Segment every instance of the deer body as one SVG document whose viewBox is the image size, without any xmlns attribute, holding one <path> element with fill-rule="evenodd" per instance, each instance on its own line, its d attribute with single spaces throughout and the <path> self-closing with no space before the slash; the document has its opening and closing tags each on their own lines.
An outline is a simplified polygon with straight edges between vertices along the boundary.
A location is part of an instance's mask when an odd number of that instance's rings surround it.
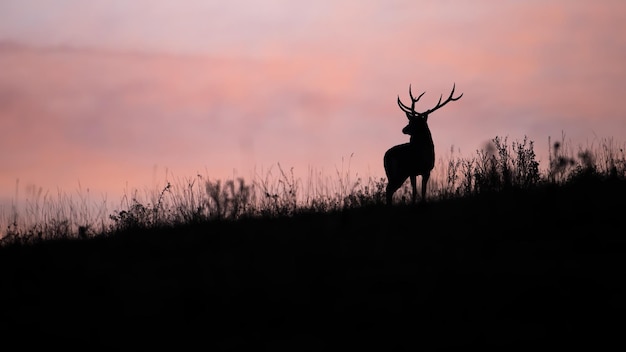
<svg viewBox="0 0 626 352">
<path fill-rule="evenodd" d="M 420 95 L 416 98 L 413 97 L 410 86 L 409 91 L 412 102 L 411 107 L 404 105 L 398 96 L 398 104 L 409 120 L 409 124 L 403 128 L 402 133 L 410 135 L 410 142 L 394 146 L 387 151 L 384 156 L 384 166 L 388 182 L 386 189 L 386 200 L 388 205 L 392 204 L 393 194 L 400 188 L 407 178 L 410 178 L 412 189 L 412 202 L 416 203 L 417 189 L 416 180 L 417 176 L 421 176 L 421 198 L 423 202 L 426 198 L 426 193 L 427 185 L 431 172 L 434 167 L 435 157 L 434 144 L 430 130 L 427 123 L 428 114 L 440 108 L 450 101 L 454 101 L 460 99 L 463 94 L 453 99 L 454 89 L 454 85 L 452 91 L 446 102 L 441 103 L 441 96 L 438 103 L 434 108 L 421 113 L 415 111 L 415 104 L 425 92 Z"/>
<path fill-rule="evenodd" d="M 407 178 L 410 178 L 412 189 L 412 202 L 415 203 L 417 193 L 416 176 L 421 176 L 421 191 L 422 199 L 425 199 L 426 187 L 430 176 L 430 172 L 434 167 L 435 156 L 432 138 L 419 141 L 412 136 L 410 142 L 394 146 L 387 151 L 384 156 L 384 166 L 388 182 L 386 188 L 387 204 L 391 204 L 391 199 L 396 190 L 400 188 Z M 431 137 L 429 132 L 428 137 Z"/>
</svg>

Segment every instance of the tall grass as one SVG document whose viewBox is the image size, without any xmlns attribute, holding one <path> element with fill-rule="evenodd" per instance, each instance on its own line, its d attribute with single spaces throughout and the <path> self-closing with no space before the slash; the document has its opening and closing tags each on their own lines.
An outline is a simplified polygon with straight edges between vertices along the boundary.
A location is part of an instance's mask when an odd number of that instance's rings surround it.
<svg viewBox="0 0 626 352">
<path fill-rule="evenodd" d="M 362 177 L 350 170 L 350 158 L 331 177 L 310 168 L 307 181 L 294 176 L 294 169 L 285 169 L 279 164 L 267 170 L 256 171 L 252 182 L 239 178 L 224 180 L 213 180 L 199 174 L 194 177 L 166 180 L 164 186 L 141 193 L 136 189 L 123 196 L 118 206 L 111 210 L 106 199 L 98 203 L 92 200 L 88 190 L 79 189 L 75 194 L 58 193 L 52 195 L 40 188 L 27 187 L 25 206 L 20 209 L 17 205 L 18 193 L 11 209 L 0 209 L 0 243 L 30 243 L 52 239 L 85 238 L 118 233 L 123 231 L 199 223 L 216 220 L 232 221 L 245 217 L 268 217 L 289 216 L 301 212 L 328 212 L 384 204 L 386 178 Z M 543 171 L 536 159 L 533 142 L 526 137 L 509 143 L 508 137 L 494 137 L 488 146 L 478 150 L 470 157 L 463 157 L 452 148 L 450 155 L 439 159 L 428 186 L 428 198 L 432 201 L 510 190 L 526 190 L 545 185 L 559 185 L 591 177 L 602 179 L 626 179 L 626 157 L 623 146 L 619 145 L 612 139 L 605 139 L 586 147 L 570 148 L 563 134 L 560 141 L 550 142 L 549 163 Z M 408 182 L 394 195 L 396 204 L 409 204 L 411 192 Z"/>
</svg>

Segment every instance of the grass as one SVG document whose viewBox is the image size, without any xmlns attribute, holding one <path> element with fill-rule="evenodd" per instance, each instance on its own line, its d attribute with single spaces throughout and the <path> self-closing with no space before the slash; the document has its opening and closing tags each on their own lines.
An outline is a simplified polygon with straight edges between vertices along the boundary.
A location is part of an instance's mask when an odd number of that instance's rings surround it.
<svg viewBox="0 0 626 352">
<path fill-rule="evenodd" d="M 0 211 L 0 243 L 34 243 L 52 239 L 89 238 L 130 230 L 177 226 L 223 219 L 234 220 L 249 217 L 270 217 L 290 215 L 302 212 L 317 212 L 326 213 L 383 204 L 386 180 L 351 175 L 349 159 L 332 178 L 310 169 L 307 181 L 296 178 L 292 169 L 286 170 L 280 165 L 256 174 L 251 183 L 242 178 L 227 180 L 212 180 L 200 174 L 193 177 L 165 181 L 163 186 L 141 192 L 136 189 L 127 192 L 113 211 L 105 198 L 100 204 L 90 198 L 89 190 L 83 191 L 80 186 L 75 195 L 58 192 L 56 198 L 40 188 L 29 186 L 23 208 L 14 207 Z M 428 186 L 428 198 L 433 202 L 513 189 L 527 190 L 548 185 L 559 186 L 587 175 L 599 178 L 623 178 L 626 166 L 624 149 L 611 139 L 601 140 L 598 146 L 573 151 L 563 140 L 552 143 L 546 170 L 541 170 L 535 156 L 534 143 L 526 138 L 509 143 L 508 138 L 496 137 L 486 148 L 476 151 L 475 156 L 468 158 L 456 155 L 452 149 L 447 160 L 439 159 Z M 396 204 L 408 204 L 411 192 L 407 182 L 395 195 Z"/>
<path fill-rule="evenodd" d="M 526 139 L 509 144 L 506 138 L 495 138 L 491 149 L 477 151 L 473 159 L 454 158 L 438 164 L 428 203 L 411 206 L 408 186 L 398 192 L 393 208 L 384 204 L 384 180 L 352 178 L 348 171 L 338 170 L 333 184 L 316 174 L 305 184 L 279 166 L 248 184 L 244 180 L 210 181 L 201 177 L 170 183 L 142 198 L 134 193 L 118 211 L 90 216 L 85 198 L 78 198 L 78 206 L 69 206 L 74 201 L 64 197 L 50 210 L 43 210 L 50 198 L 42 194 L 30 211 L 42 220 L 55 219 L 56 223 L 10 228 L 0 251 L 0 299 L 5 303 L 0 318 L 0 332 L 4 341 L 14 340 L 25 346 L 76 346 L 107 349 L 164 348 L 199 348 L 226 351 L 259 349 L 280 350 L 376 349 L 381 350 L 465 350 L 472 347 L 495 350 L 526 350 L 540 346 L 556 348 L 608 345 L 621 339 L 625 286 L 622 280 L 626 249 L 623 233 L 626 190 L 626 160 L 623 150 L 608 141 L 596 149 L 573 152 L 561 141 L 552 145 L 548 170 L 541 171 L 534 155 L 533 143 Z"/>
</svg>

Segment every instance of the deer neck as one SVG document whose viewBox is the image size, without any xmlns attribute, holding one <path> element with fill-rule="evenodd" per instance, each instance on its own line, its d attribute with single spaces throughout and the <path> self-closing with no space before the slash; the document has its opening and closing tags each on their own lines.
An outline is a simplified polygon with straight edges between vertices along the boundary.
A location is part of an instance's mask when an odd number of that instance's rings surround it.
<svg viewBox="0 0 626 352">
<path fill-rule="evenodd" d="M 430 149 L 434 149 L 434 143 L 430 131 L 425 131 L 427 132 L 422 135 L 412 135 L 410 138 L 410 145 L 421 149 L 424 148 Z"/>
</svg>

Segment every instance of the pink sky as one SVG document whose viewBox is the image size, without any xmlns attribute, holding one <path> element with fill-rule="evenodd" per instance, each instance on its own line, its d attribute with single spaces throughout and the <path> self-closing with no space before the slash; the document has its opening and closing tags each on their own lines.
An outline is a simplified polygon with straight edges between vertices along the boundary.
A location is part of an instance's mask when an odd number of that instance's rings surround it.
<svg viewBox="0 0 626 352">
<path fill-rule="evenodd" d="M 589 145 L 611 137 L 621 144 L 626 138 L 626 106 L 620 103 L 626 92 L 626 1 L 389 1 L 295 1 L 291 0 L 245 1 L 70 0 L 42 1 L 3 0 L 0 4 L 0 157 L 0 200 L 6 204 L 15 195 L 16 179 L 21 190 L 33 185 L 55 193 L 60 189 L 71 193 L 86 187 L 96 199 L 105 194 L 113 205 L 128 187 L 143 189 L 164 183 L 166 170 L 176 177 L 193 177 L 199 173 L 215 180 L 237 175 L 250 180 L 254 173 L 280 165 L 305 178 L 312 168 L 332 177 L 350 159 L 350 171 L 363 177 L 383 177 L 382 156 L 387 148 L 409 140 L 401 131 L 407 120 L 396 104 L 397 95 L 408 100 L 408 84 L 424 94 L 417 110 L 432 108 L 441 94 L 447 96 L 454 82 L 463 98 L 434 113 L 429 120 L 439 159 L 447 157 L 452 147 L 469 157 L 496 135 L 518 141 L 529 136 L 542 163 L 547 159 L 548 137 L 559 140 L 563 131 L 573 145 Z"/>
</svg>

